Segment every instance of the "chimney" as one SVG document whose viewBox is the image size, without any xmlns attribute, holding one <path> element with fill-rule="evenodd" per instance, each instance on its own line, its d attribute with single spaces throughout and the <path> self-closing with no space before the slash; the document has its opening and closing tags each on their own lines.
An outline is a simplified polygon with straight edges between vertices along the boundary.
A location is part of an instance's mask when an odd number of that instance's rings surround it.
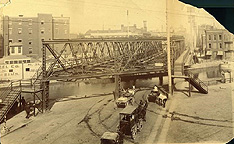
<svg viewBox="0 0 234 144">
<path fill-rule="evenodd" d="M 147 21 L 143 21 L 143 28 L 146 33 L 147 31 Z"/>
</svg>

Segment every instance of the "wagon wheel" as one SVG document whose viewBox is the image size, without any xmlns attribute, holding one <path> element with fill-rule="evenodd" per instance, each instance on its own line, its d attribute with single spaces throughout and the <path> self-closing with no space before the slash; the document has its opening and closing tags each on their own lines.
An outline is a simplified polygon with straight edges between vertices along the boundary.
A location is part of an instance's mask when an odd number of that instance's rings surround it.
<svg viewBox="0 0 234 144">
<path fill-rule="evenodd" d="M 141 131 L 143 127 L 143 122 L 141 118 L 138 123 L 138 131 L 140 132 Z"/>
<path fill-rule="evenodd" d="M 131 131 L 131 135 L 133 140 L 135 140 L 137 132 L 137 128 L 135 127 L 133 127 Z"/>
</svg>

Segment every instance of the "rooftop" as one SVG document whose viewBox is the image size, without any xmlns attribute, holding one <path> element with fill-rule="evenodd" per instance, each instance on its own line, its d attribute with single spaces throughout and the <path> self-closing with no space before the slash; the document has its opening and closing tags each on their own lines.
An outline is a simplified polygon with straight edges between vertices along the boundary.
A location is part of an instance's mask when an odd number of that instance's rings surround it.
<svg viewBox="0 0 234 144">
<path fill-rule="evenodd" d="M 0 64 L 3 64 L 5 60 L 29 60 L 30 58 L 31 62 L 37 62 L 37 60 L 33 58 L 29 57 L 25 55 L 9 55 L 11 56 L 7 56 L 0 59 Z"/>
<path fill-rule="evenodd" d="M 120 113 L 121 114 L 132 114 L 137 107 L 135 106 L 128 106 L 124 108 Z"/>
<path fill-rule="evenodd" d="M 102 135 L 101 139 L 109 139 L 114 140 L 118 137 L 118 133 L 106 132 Z"/>
</svg>

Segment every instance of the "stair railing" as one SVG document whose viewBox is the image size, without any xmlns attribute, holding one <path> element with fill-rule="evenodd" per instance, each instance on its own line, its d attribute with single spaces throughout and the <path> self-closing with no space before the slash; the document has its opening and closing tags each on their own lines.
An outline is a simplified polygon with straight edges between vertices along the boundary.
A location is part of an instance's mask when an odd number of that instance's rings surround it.
<svg viewBox="0 0 234 144">
<path fill-rule="evenodd" d="M 4 95 L 8 95 L 12 89 L 12 81 L 7 87 L 3 88 L 1 88 L 0 100 L 1 98 L 3 102 Z"/>
<path fill-rule="evenodd" d="M 205 90 L 208 92 L 208 87 L 203 81 L 196 77 L 194 77 L 194 74 L 190 73 L 192 72 L 186 71 L 187 76 L 190 78 L 191 78 L 197 83 Z"/>
</svg>

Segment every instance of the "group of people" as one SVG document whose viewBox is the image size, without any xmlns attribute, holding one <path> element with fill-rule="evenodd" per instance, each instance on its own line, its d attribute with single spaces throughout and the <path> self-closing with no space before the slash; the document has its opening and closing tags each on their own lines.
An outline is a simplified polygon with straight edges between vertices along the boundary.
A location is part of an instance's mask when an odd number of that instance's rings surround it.
<svg viewBox="0 0 234 144">
<path fill-rule="evenodd" d="M 23 110 L 25 110 L 26 114 L 26 118 L 28 119 L 30 115 L 30 104 L 25 102 L 27 101 L 23 98 L 25 97 L 23 97 L 18 101 L 20 102 L 16 101 L 13 105 L 12 108 L 15 114 L 16 112 L 17 114 L 18 108 L 19 103 L 20 105 L 20 111 Z"/>
</svg>

